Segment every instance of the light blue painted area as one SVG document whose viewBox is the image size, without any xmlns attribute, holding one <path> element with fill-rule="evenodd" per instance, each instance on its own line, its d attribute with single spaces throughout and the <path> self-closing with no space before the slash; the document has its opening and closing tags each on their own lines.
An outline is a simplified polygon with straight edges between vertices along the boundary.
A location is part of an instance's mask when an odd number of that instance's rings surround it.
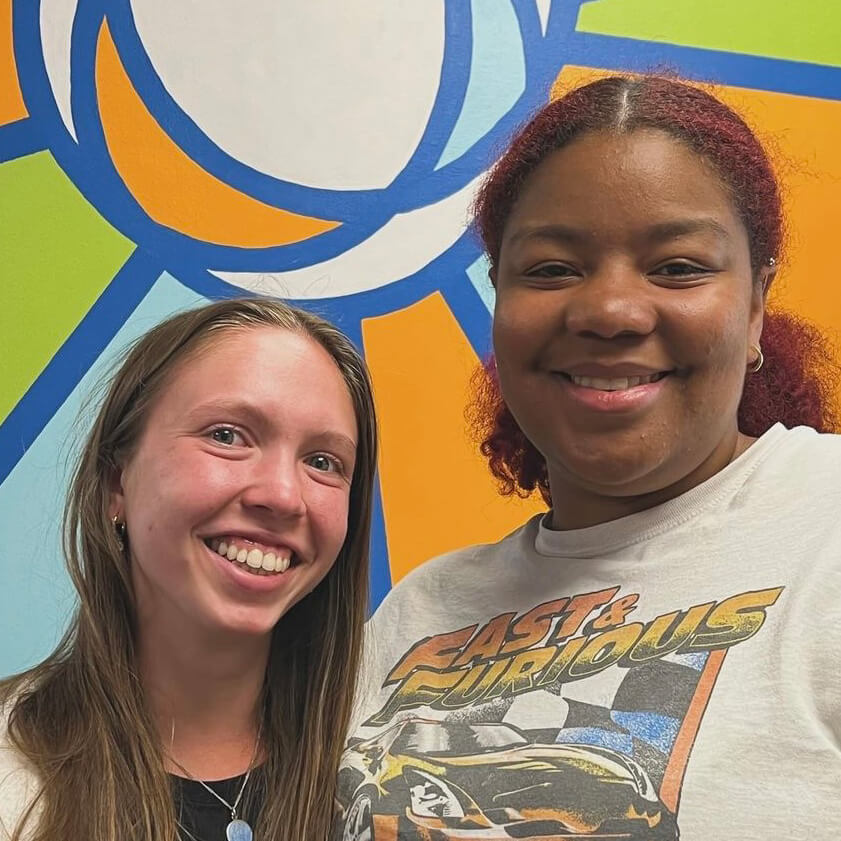
<svg viewBox="0 0 841 841">
<path fill-rule="evenodd" d="M 467 276 L 479 295 L 489 312 L 493 314 L 495 303 L 495 291 L 488 276 L 490 265 L 488 257 L 484 254 L 466 268 Z"/>
<path fill-rule="evenodd" d="M 80 441 L 93 414 L 89 402 L 121 353 L 130 343 L 157 323 L 175 312 L 205 303 L 206 299 L 183 286 L 168 274 L 163 274 L 157 281 L 128 320 L 41 433 L 0 487 L 0 532 L 3 536 L 3 550 L 0 561 L 0 676 L 18 672 L 39 661 L 51 651 L 60 637 L 74 606 L 74 594 L 62 560 L 60 533 L 64 496 Z"/>
<path fill-rule="evenodd" d="M 526 88 L 526 70 L 522 38 L 517 18 L 511 0 L 472 0 L 473 40 L 469 81 L 463 106 L 452 133 L 436 167 L 438 169 L 455 160 L 492 129 L 495 125 L 513 106 Z"/>
</svg>

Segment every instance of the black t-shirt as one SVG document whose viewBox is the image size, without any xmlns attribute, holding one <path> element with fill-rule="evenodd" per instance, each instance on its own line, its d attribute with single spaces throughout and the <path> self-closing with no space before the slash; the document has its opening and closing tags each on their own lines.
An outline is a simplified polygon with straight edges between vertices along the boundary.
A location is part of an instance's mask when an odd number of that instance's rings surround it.
<svg viewBox="0 0 841 841">
<path fill-rule="evenodd" d="M 179 834 L 181 841 L 226 841 L 226 828 L 231 819 L 230 810 L 198 782 L 181 777 L 171 776 L 177 817 L 180 825 Z M 253 829 L 264 798 L 263 776 L 259 767 L 253 771 L 238 811 L 238 817 L 250 823 Z M 233 778 L 205 783 L 232 805 L 241 790 L 244 774 Z"/>
</svg>

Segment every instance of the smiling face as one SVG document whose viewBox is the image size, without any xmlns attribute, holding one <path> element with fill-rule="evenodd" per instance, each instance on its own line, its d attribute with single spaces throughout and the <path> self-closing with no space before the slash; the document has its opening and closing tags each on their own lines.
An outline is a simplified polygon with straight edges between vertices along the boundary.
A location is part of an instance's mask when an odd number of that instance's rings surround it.
<svg viewBox="0 0 841 841">
<path fill-rule="evenodd" d="M 714 474 L 744 445 L 737 430 L 737 412 L 747 365 L 753 360 L 762 325 L 763 287 L 753 280 L 747 234 L 723 183 L 707 163 L 686 146 L 658 130 L 638 130 L 630 134 L 594 133 L 583 135 L 544 159 L 528 178 L 504 227 L 499 259 L 492 273 L 497 292 L 494 326 L 495 355 L 504 398 L 524 432 L 546 459 L 558 526 L 581 526 L 610 519 L 610 500 L 622 499 L 632 510 L 677 495 Z"/>
<path fill-rule="evenodd" d="M 357 427 L 353 404 L 342 375 L 327 351 L 306 335 L 274 327 L 221 330 L 177 366 L 149 412 L 138 444 L 122 470 L 113 503 L 127 523 L 132 574 L 141 633 L 145 623 L 164 623 L 176 633 L 197 629 L 209 632 L 268 634 L 283 614 L 321 581 L 334 562 L 345 540 L 351 483 L 356 455 Z"/>
</svg>

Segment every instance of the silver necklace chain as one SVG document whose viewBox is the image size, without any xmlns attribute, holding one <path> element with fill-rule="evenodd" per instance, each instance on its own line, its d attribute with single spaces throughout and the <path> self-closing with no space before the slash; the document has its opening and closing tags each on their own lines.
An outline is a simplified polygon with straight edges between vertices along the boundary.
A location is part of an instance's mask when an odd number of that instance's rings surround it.
<svg viewBox="0 0 841 841">
<path fill-rule="evenodd" d="M 241 786 L 233 804 L 230 803 L 205 782 L 197 778 L 170 754 L 168 758 L 173 764 L 191 780 L 199 784 L 225 806 L 230 811 L 231 823 L 238 820 L 237 811 L 255 764 L 258 755 L 262 731 L 262 720 L 256 736 L 254 751 Z M 179 827 L 193 839 L 195 838 L 179 821 Z"/>
<path fill-rule="evenodd" d="M 179 831 L 185 833 L 191 841 L 200 841 L 182 824 L 180 820 L 175 820 L 178 827 Z"/>
</svg>

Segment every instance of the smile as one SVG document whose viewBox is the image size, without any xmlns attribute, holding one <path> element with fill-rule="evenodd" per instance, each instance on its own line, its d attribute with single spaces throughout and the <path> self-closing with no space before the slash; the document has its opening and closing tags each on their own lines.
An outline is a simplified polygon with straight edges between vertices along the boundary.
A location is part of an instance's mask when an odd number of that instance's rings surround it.
<svg viewBox="0 0 841 841">
<path fill-rule="evenodd" d="M 564 377 L 574 384 L 584 388 L 608 392 L 623 391 L 657 382 L 665 377 L 670 372 L 665 371 L 643 376 L 636 376 L 609 378 L 581 376 L 573 375 L 561 372 Z"/>
<path fill-rule="evenodd" d="M 204 541 L 208 548 L 227 560 L 240 566 L 246 571 L 258 575 L 275 575 L 285 573 L 293 564 L 293 552 L 287 548 L 278 548 L 273 551 L 265 551 L 244 540 L 237 541 L 236 537 L 230 538 L 212 538 Z"/>
</svg>

